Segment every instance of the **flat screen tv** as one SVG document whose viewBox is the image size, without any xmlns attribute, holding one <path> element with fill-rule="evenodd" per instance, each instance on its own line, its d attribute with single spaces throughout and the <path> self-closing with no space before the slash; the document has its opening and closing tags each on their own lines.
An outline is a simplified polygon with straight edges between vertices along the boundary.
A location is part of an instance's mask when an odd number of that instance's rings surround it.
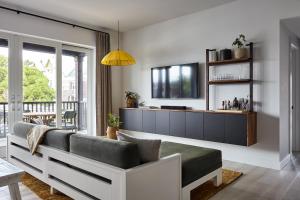
<svg viewBox="0 0 300 200">
<path fill-rule="evenodd" d="M 188 64 L 172 65 L 168 66 L 151 68 L 152 93 L 152 98 L 174 98 L 172 99 L 181 98 L 199 98 L 199 81 L 198 79 L 199 63 L 190 63 Z"/>
</svg>

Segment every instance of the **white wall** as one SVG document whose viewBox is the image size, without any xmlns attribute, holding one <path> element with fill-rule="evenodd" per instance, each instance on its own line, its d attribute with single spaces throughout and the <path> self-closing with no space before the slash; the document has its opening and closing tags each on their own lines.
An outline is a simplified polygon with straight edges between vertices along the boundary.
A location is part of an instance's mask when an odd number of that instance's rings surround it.
<svg viewBox="0 0 300 200">
<path fill-rule="evenodd" d="M 254 92 L 255 104 L 255 108 L 258 113 L 258 143 L 250 147 L 243 147 L 231 145 L 180 139 L 180 141 L 211 147 L 217 147 L 223 151 L 223 155 L 225 159 L 274 168 L 279 168 L 281 157 L 279 157 L 279 127 L 280 111 L 279 106 L 280 102 L 279 93 L 280 78 L 279 49 L 279 41 L 280 19 L 289 17 L 300 16 L 300 2 L 296 0 L 240 0 L 208 10 L 177 18 L 140 29 L 124 33 L 123 44 L 124 49 L 132 54 L 137 59 L 137 64 L 130 68 L 123 68 L 123 90 L 132 90 L 138 92 L 147 105 L 184 105 L 199 109 L 205 109 L 204 84 L 205 78 L 204 74 L 205 52 L 205 48 L 218 48 L 231 47 L 232 40 L 240 33 L 244 33 L 250 41 L 255 42 L 255 54 L 254 77 L 256 81 Z M 151 82 L 150 69 L 151 67 L 177 63 L 186 63 L 189 62 L 199 62 L 202 66 L 202 95 L 201 99 L 193 100 L 159 100 L 151 99 Z M 236 94 L 240 95 L 239 91 L 244 91 L 240 88 L 230 88 L 224 86 L 223 93 L 215 92 L 222 98 L 229 94 L 232 99 Z"/>
</svg>

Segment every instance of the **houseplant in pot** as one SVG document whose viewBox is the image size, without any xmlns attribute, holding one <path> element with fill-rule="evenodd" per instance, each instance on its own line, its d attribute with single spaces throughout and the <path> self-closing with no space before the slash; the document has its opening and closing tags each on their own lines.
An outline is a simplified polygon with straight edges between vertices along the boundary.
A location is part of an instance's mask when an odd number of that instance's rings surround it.
<svg viewBox="0 0 300 200">
<path fill-rule="evenodd" d="M 106 133 L 107 133 L 107 138 L 113 139 L 117 139 L 117 132 L 119 129 L 120 124 L 121 124 L 119 116 L 111 114 L 110 112 L 108 115 L 108 125 Z"/>
<path fill-rule="evenodd" d="M 247 49 L 245 47 L 246 40 L 245 35 L 241 34 L 240 34 L 238 38 L 236 38 L 232 45 L 234 48 L 234 58 L 237 59 L 241 59 L 247 57 Z"/>
<path fill-rule="evenodd" d="M 129 91 L 125 91 L 126 107 L 129 108 L 136 108 L 138 107 L 138 103 L 139 95 L 137 93 Z"/>
</svg>

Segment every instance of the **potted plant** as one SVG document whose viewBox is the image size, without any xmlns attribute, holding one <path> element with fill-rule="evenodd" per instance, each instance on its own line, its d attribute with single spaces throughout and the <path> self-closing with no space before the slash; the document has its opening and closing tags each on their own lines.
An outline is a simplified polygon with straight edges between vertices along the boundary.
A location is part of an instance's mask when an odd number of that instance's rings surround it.
<svg viewBox="0 0 300 200">
<path fill-rule="evenodd" d="M 241 34 L 240 34 L 238 38 L 236 38 L 232 45 L 234 48 L 234 55 L 235 59 L 239 59 L 247 57 L 247 49 L 245 48 L 246 38 L 245 40 L 245 35 Z"/>
<path fill-rule="evenodd" d="M 117 139 L 117 132 L 119 129 L 120 124 L 121 124 L 119 116 L 114 115 L 111 113 L 109 113 L 108 116 L 108 125 L 106 133 L 107 133 L 107 138 L 113 139 Z"/>
<path fill-rule="evenodd" d="M 139 95 L 137 93 L 129 91 L 125 91 L 126 107 L 129 108 L 134 108 L 138 107 L 138 103 Z"/>
</svg>

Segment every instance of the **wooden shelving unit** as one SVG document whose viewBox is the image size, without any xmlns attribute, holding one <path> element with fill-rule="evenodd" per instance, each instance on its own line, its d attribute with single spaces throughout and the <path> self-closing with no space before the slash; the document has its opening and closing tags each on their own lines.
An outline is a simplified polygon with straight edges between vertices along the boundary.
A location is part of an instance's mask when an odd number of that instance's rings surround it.
<svg viewBox="0 0 300 200">
<path fill-rule="evenodd" d="M 249 96 L 250 100 L 250 112 L 254 111 L 253 110 L 253 43 L 249 43 L 247 46 L 249 47 L 249 56 L 248 58 L 240 59 L 235 59 L 222 61 L 210 62 L 209 59 L 209 55 L 210 49 L 206 49 L 206 109 L 209 110 L 209 99 L 210 85 L 214 85 L 233 84 L 249 84 L 249 88 L 250 92 Z M 214 66 L 231 65 L 237 64 L 241 64 L 242 63 L 247 63 L 249 64 L 250 74 L 249 79 L 226 80 L 209 80 L 209 71 L 210 67 Z"/>
<path fill-rule="evenodd" d="M 224 65 L 235 64 L 243 63 L 247 62 L 251 62 L 252 60 L 252 58 L 244 58 L 242 59 L 235 59 L 222 61 L 210 62 L 207 64 L 210 66 Z"/>
<path fill-rule="evenodd" d="M 209 81 L 208 84 L 211 85 L 226 84 L 246 84 L 251 82 L 251 80 L 249 79 L 241 79 L 237 80 L 217 80 Z"/>
</svg>

